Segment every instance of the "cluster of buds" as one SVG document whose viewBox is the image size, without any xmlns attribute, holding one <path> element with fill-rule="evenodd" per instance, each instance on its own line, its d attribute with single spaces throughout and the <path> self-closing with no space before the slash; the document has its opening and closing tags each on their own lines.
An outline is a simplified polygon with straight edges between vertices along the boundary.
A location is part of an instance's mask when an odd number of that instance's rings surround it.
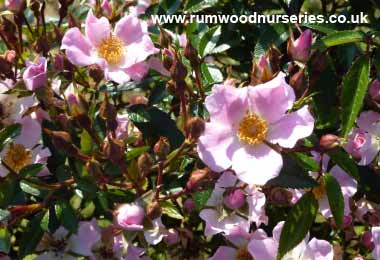
<svg viewBox="0 0 380 260">
<path fill-rule="evenodd" d="M 254 58 L 253 61 L 253 65 L 251 73 L 251 78 L 250 85 L 254 86 L 260 84 L 267 82 L 271 80 L 276 76 L 280 69 L 278 64 L 280 64 L 281 54 L 277 48 L 273 46 L 271 46 L 268 52 L 264 55 L 259 58 Z"/>
</svg>

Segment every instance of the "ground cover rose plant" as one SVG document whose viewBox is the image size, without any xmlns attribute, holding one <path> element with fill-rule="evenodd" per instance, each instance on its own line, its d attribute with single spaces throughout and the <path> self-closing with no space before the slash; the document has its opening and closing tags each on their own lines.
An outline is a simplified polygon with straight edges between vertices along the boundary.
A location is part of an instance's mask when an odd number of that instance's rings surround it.
<svg viewBox="0 0 380 260">
<path fill-rule="evenodd" d="M 324 260 L 357 259 L 380 260 L 380 58 L 379 17 L 380 5 L 377 1 L 309 0 L 228 1 L 70 0 L 49 1 L 39 0 L 0 1 L 0 259 L 51 260 L 59 259 L 124 260 L 183 260 Z M 230 15 L 277 14 L 296 15 L 306 13 L 328 17 L 334 15 L 349 20 L 357 15 L 366 16 L 367 22 L 321 23 L 306 22 L 292 23 L 221 23 L 196 20 L 183 22 L 158 23 L 154 15 Z"/>
</svg>

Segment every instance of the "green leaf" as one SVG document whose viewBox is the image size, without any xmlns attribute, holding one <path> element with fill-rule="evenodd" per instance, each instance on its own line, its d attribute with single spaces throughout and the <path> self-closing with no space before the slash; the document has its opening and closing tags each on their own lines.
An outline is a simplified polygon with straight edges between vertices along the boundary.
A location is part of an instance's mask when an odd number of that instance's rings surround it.
<svg viewBox="0 0 380 260">
<path fill-rule="evenodd" d="M 323 50 L 327 48 L 343 44 L 364 41 L 366 37 L 365 33 L 364 33 L 360 31 L 337 31 L 326 36 L 321 39 L 314 44 L 313 48 L 315 48 Z"/>
<path fill-rule="evenodd" d="M 19 253 L 21 257 L 23 257 L 33 252 L 40 241 L 42 237 L 44 232 L 41 226 L 41 221 L 44 216 L 44 212 L 40 212 L 34 216 L 28 224 L 20 240 L 20 246 Z"/>
<path fill-rule="evenodd" d="M 198 50 L 201 57 L 204 57 L 211 53 L 214 50 L 221 35 L 221 26 L 219 25 L 209 29 L 206 33 L 204 33 L 200 40 L 199 45 L 199 50 Z"/>
<path fill-rule="evenodd" d="M 139 147 L 133 148 L 128 151 L 126 155 L 126 160 L 129 161 L 140 156 L 142 153 L 147 152 L 150 148 L 150 146 L 143 146 Z"/>
<path fill-rule="evenodd" d="M 1 228 L 0 229 L 0 252 L 3 252 L 7 254 L 9 253 L 11 246 L 11 235 L 8 230 L 7 228 L 3 227 Z"/>
<path fill-rule="evenodd" d="M 255 58 L 259 58 L 264 55 L 269 48 L 271 44 L 275 44 L 277 47 L 283 43 L 288 39 L 289 35 L 288 26 L 285 24 L 279 23 L 281 24 L 269 25 L 263 25 L 262 32 L 255 46 L 254 51 L 254 56 Z"/>
<path fill-rule="evenodd" d="M 344 212 L 344 200 L 342 192 L 340 185 L 336 179 L 330 174 L 329 175 L 328 173 L 324 175 L 324 180 L 328 199 L 331 211 L 336 223 L 339 228 L 341 228 L 343 222 Z"/>
<path fill-rule="evenodd" d="M 162 213 L 172 218 L 177 219 L 183 219 L 183 217 L 180 213 L 176 207 L 172 202 L 168 201 L 163 201 L 159 203 L 162 209 Z"/>
<path fill-rule="evenodd" d="M 24 180 L 23 179 L 20 183 L 20 187 L 23 192 L 24 190 L 24 192 L 38 197 L 43 198 L 47 195 L 47 190 L 37 184 Z"/>
<path fill-rule="evenodd" d="M 85 130 L 83 130 L 81 137 L 80 144 L 82 153 L 89 154 L 92 150 L 93 142 L 91 137 L 89 133 Z"/>
<path fill-rule="evenodd" d="M 59 201 L 55 206 L 55 208 L 58 219 L 65 228 L 71 232 L 76 233 L 78 228 L 78 221 L 75 212 L 71 206 L 71 205 L 66 202 L 62 201 Z"/>
<path fill-rule="evenodd" d="M 199 0 L 192 0 L 188 1 L 184 9 L 185 12 L 190 13 L 196 13 L 205 9 L 213 6 L 217 4 L 218 2 L 218 0 L 207 0 L 203 1 Z"/>
<path fill-rule="evenodd" d="M 156 140 L 161 136 L 167 137 L 169 141 L 172 148 L 175 149 L 179 147 L 184 141 L 184 137 L 181 131 L 177 128 L 176 123 L 172 120 L 168 114 L 155 107 L 151 107 L 144 105 L 134 105 L 129 108 L 129 116 L 131 120 L 136 126 L 143 134 L 144 138 L 152 138 Z"/>
<path fill-rule="evenodd" d="M 9 126 L 8 126 L 1 130 L 0 133 L 0 152 L 4 147 L 5 145 L 16 137 L 20 134 L 22 128 L 21 124 L 14 124 Z"/>
<path fill-rule="evenodd" d="M 279 249 L 278 248 L 277 260 L 279 260 L 288 252 L 298 245 L 306 236 L 314 220 L 318 210 L 318 203 L 314 196 L 312 192 L 305 193 L 303 196 L 290 211 L 288 215 L 280 236 Z"/>
<path fill-rule="evenodd" d="M 352 177 L 356 180 L 359 181 L 360 178 L 358 168 L 355 162 L 350 156 L 350 155 L 340 148 L 338 148 L 329 152 L 330 159 L 340 167 Z"/>
<path fill-rule="evenodd" d="M 37 164 L 31 164 L 26 166 L 20 170 L 19 175 L 23 177 L 32 177 L 36 175 L 42 171 L 45 167 L 45 164 L 35 163 Z"/>
<path fill-rule="evenodd" d="M 222 73 L 214 64 L 206 63 L 202 63 L 201 67 L 201 71 L 203 75 L 204 80 L 204 84 L 208 86 L 217 83 L 222 82 L 224 78 Z"/>
<path fill-rule="evenodd" d="M 308 164 L 306 164 L 306 158 L 302 157 L 303 161 L 299 158 L 295 157 L 295 155 L 287 154 L 283 154 L 284 165 L 278 177 L 273 178 L 266 183 L 266 185 L 288 188 L 312 188 L 318 185 L 316 181 L 311 177 L 309 175 L 308 171 L 311 171 L 310 167 L 315 168 L 316 166 L 311 164 L 310 160 Z"/>
<path fill-rule="evenodd" d="M 208 190 L 200 191 L 193 193 L 193 199 L 197 210 L 200 211 L 204 207 L 208 200 L 211 195 L 212 191 L 212 189 L 206 189 Z"/>
<path fill-rule="evenodd" d="M 341 115 L 342 119 L 342 134 L 345 138 L 347 136 L 353 126 L 358 115 L 360 111 L 368 88 L 369 82 L 370 62 L 368 56 L 362 56 L 354 63 L 350 70 L 345 77 L 343 82 L 342 97 L 342 111 Z"/>
<path fill-rule="evenodd" d="M 11 214 L 8 210 L 0 209 L 0 222 L 7 221 L 11 216 Z"/>
<path fill-rule="evenodd" d="M 311 23 L 304 23 L 301 25 L 317 31 L 327 34 L 331 34 L 337 32 L 337 30 L 335 26 L 331 24 L 327 24 Z"/>
</svg>

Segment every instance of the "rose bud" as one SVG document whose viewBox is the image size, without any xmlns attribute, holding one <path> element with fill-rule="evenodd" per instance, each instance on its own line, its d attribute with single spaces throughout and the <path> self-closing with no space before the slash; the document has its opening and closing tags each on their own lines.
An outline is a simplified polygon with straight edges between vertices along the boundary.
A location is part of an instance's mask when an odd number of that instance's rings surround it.
<svg viewBox="0 0 380 260">
<path fill-rule="evenodd" d="M 105 141 L 104 145 L 103 146 L 103 151 L 106 157 L 114 164 L 118 165 L 124 162 L 125 152 L 125 146 L 124 142 L 118 139 L 114 138 L 108 136 Z"/>
<path fill-rule="evenodd" d="M 115 106 L 108 102 L 108 99 L 106 98 L 101 105 L 99 111 L 99 115 L 102 119 L 106 121 L 106 126 L 107 130 L 114 131 L 116 130 L 118 126 L 117 115 L 117 111 L 115 107 Z"/>
<path fill-rule="evenodd" d="M 363 234 L 362 238 L 362 242 L 365 247 L 370 251 L 372 251 L 374 249 L 375 245 L 373 241 L 372 235 L 371 231 L 367 231 Z"/>
<path fill-rule="evenodd" d="M 52 141 L 53 145 L 59 149 L 63 150 L 68 156 L 76 157 L 82 160 L 86 160 L 89 159 L 87 155 L 82 154 L 78 148 L 72 143 L 72 140 L 70 136 L 67 132 L 61 131 L 52 131 L 48 129 L 44 129 L 44 131 L 52 137 Z"/>
<path fill-rule="evenodd" d="M 338 136 L 331 134 L 325 134 L 327 135 L 323 135 L 320 139 L 319 144 L 320 147 L 327 150 L 332 149 L 340 145 L 340 139 Z"/>
<path fill-rule="evenodd" d="M 96 160 L 92 158 L 93 159 L 88 160 L 86 164 L 86 168 L 87 172 L 95 176 L 96 177 L 102 176 L 103 175 L 103 171 L 102 171 L 100 163 Z"/>
<path fill-rule="evenodd" d="M 179 234 L 175 229 L 171 228 L 170 228 L 164 236 L 164 242 L 168 245 L 172 245 L 177 244 L 180 240 Z"/>
<path fill-rule="evenodd" d="M 148 104 L 149 100 L 144 96 L 140 95 L 133 95 L 132 97 L 131 95 L 129 102 L 131 105 L 144 104 Z"/>
<path fill-rule="evenodd" d="M 145 175 L 146 174 L 150 173 L 151 169 L 154 164 L 153 158 L 151 157 L 149 153 L 145 152 L 139 156 L 137 163 L 138 168 L 140 172 L 141 173 Z"/>
<path fill-rule="evenodd" d="M 101 67 L 97 64 L 93 64 L 89 66 L 88 65 L 89 76 L 97 83 L 99 83 L 104 77 L 104 73 Z"/>
<path fill-rule="evenodd" d="M 37 62 L 38 63 L 33 63 L 29 61 L 26 61 L 26 65 L 27 67 L 23 74 L 23 79 L 25 83 L 26 88 L 31 91 L 35 91 L 35 90 L 44 86 L 47 78 L 47 62 L 46 58 L 42 57 L 40 57 Z"/>
<path fill-rule="evenodd" d="M 251 80 L 250 85 L 254 86 L 259 84 L 264 83 L 270 80 L 274 77 L 274 74 L 270 64 L 270 62 L 268 58 L 264 56 L 263 56 L 259 59 L 254 59 L 253 62 L 253 66 L 251 74 Z"/>
<path fill-rule="evenodd" d="M 161 27 L 160 26 L 160 31 L 159 40 L 161 47 L 167 48 L 171 45 L 172 39 L 169 33 L 165 31 L 165 29 Z"/>
<path fill-rule="evenodd" d="M 269 194 L 269 198 L 271 201 L 272 202 L 276 204 L 285 205 L 290 204 L 290 203 L 292 199 L 292 193 L 287 190 L 283 188 L 277 187 L 275 187 L 271 189 Z"/>
<path fill-rule="evenodd" d="M 194 203 L 193 199 L 189 198 L 190 199 L 186 199 L 184 203 L 184 209 L 189 213 L 195 210 L 196 208 L 195 201 Z"/>
<path fill-rule="evenodd" d="M 103 14 L 107 16 L 110 16 L 112 13 L 112 6 L 110 2 L 108 1 L 110 0 L 103 0 L 101 4 L 101 9 L 103 10 Z"/>
<path fill-rule="evenodd" d="M 294 41 L 294 40 L 293 36 L 292 35 L 288 42 L 288 53 L 290 57 L 294 60 L 296 60 L 304 63 L 307 62 L 310 56 L 311 47 L 312 43 L 312 39 L 313 35 L 312 36 L 312 31 L 308 29 L 301 33 L 301 34 L 298 39 Z"/>
<path fill-rule="evenodd" d="M 200 59 L 199 59 L 197 50 L 193 47 L 190 41 L 187 41 L 186 48 L 185 46 L 184 52 L 184 56 L 191 62 L 192 66 L 194 66 L 200 63 Z"/>
<path fill-rule="evenodd" d="M 12 63 L 13 63 L 16 57 L 16 52 L 13 50 L 8 50 L 4 53 L 4 57 L 7 62 Z"/>
<path fill-rule="evenodd" d="M 148 203 L 147 202 L 146 209 L 146 214 L 148 218 L 152 220 L 157 218 L 161 216 L 162 212 L 162 211 L 161 207 L 157 201 L 152 201 Z"/>
<path fill-rule="evenodd" d="M 191 141 L 196 141 L 203 133 L 205 129 L 205 121 L 202 119 L 198 117 L 193 117 L 189 119 L 186 125 L 186 127 L 188 131 L 188 139 Z"/>
<path fill-rule="evenodd" d="M 376 101 L 380 101 L 380 85 L 378 80 L 377 79 L 373 81 L 369 88 L 369 93 L 372 99 Z"/>
<path fill-rule="evenodd" d="M 160 137 L 158 141 L 156 143 L 153 148 L 153 150 L 159 161 L 160 160 L 165 160 L 167 156 L 170 152 L 170 145 L 167 138 L 165 137 Z"/>
<path fill-rule="evenodd" d="M 186 184 L 186 188 L 191 191 L 196 189 L 203 184 L 204 181 L 207 177 L 209 173 L 210 172 L 208 168 L 204 168 L 206 169 L 197 169 L 192 172 L 189 179 Z"/>
<path fill-rule="evenodd" d="M 170 73 L 172 78 L 177 82 L 183 82 L 187 75 L 187 70 L 185 66 L 182 62 L 178 57 L 177 55 L 176 55 L 170 68 Z"/>
<path fill-rule="evenodd" d="M 289 83 L 293 88 L 295 92 L 297 97 L 301 97 L 304 92 L 306 84 L 306 78 L 304 72 L 303 68 L 302 70 L 300 70 L 290 77 Z"/>
<path fill-rule="evenodd" d="M 126 230 L 135 231 L 141 230 L 143 229 L 143 225 L 142 225 L 145 214 L 143 208 L 135 204 L 123 204 L 115 211 L 116 217 L 116 223 L 122 228 Z"/>
<path fill-rule="evenodd" d="M 237 209 L 241 207 L 245 204 L 246 200 L 246 196 L 242 190 L 240 189 L 235 189 L 231 191 L 227 191 L 226 193 L 223 201 L 226 206 L 232 210 Z"/>
</svg>

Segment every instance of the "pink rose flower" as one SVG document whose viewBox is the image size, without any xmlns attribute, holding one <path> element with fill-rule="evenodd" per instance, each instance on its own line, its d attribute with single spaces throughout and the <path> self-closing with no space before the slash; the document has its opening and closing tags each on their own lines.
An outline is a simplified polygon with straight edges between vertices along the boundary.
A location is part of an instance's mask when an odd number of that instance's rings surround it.
<svg viewBox="0 0 380 260">
<path fill-rule="evenodd" d="M 280 154 L 267 145 L 267 141 L 288 148 L 293 148 L 298 140 L 308 136 L 312 133 L 314 126 L 314 120 L 306 106 L 292 113 L 286 113 L 292 107 L 295 101 L 295 95 L 293 90 L 285 81 L 285 75 L 281 73 L 271 81 L 253 87 L 239 88 L 224 84 L 214 86 L 211 95 L 207 97 L 205 103 L 210 115 L 210 122 L 206 123 L 204 134 L 200 137 L 197 149 L 200 157 L 213 171 L 220 172 L 231 167 L 236 173 L 239 179 L 249 184 L 263 185 L 270 179 L 277 176 L 282 168 L 283 162 Z"/>
<path fill-rule="evenodd" d="M 369 93 L 372 99 L 376 100 L 377 102 L 380 98 L 380 84 L 378 80 L 377 79 L 373 81 L 369 88 Z"/>
<path fill-rule="evenodd" d="M 302 62 L 306 62 L 309 58 L 312 44 L 312 39 L 313 35 L 311 30 L 308 29 L 301 33 L 301 34 L 298 39 L 297 38 L 294 42 L 294 39 L 290 39 L 290 41 L 288 45 L 288 52 L 292 59 Z"/>
<path fill-rule="evenodd" d="M 380 134 L 380 114 L 376 112 L 372 111 L 367 111 L 361 113 L 357 120 L 358 128 L 353 129 L 348 138 L 348 142 L 345 147 L 346 151 L 354 156 L 360 160 L 358 164 L 361 165 L 367 165 L 371 163 L 379 152 L 380 148 L 380 141 L 378 137 Z"/>
<path fill-rule="evenodd" d="M 27 67 L 23 74 L 23 79 L 25 83 L 26 88 L 31 91 L 34 91 L 44 86 L 46 81 L 47 75 L 47 62 L 46 58 L 42 57 L 40 57 L 37 62 L 38 63 L 33 63 L 29 61 L 26 61 L 26 65 Z"/>
<path fill-rule="evenodd" d="M 307 235 L 303 241 L 285 255 L 282 259 L 285 260 L 295 259 L 314 260 L 333 260 L 334 256 L 333 248 L 331 244 L 327 241 L 313 238 L 309 241 L 309 235 Z M 284 222 L 279 222 L 273 230 L 273 237 L 267 237 L 264 231 L 260 230 L 261 229 L 255 231 L 254 236 L 258 239 L 252 239 L 248 246 L 248 250 L 254 259 L 276 260 L 280 237 Z M 260 233 L 260 236 L 256 235 L 256 233 Z"/>
<path fill-rule="evenodd" d="M 134 231 L 141 230 L 143 229 L 143 225 L 142 225 L 144 217 L 145 216 L 144 209 L 139 206 L 135 204 L 122 204 L 116 211 L 116 221 L 119 226 L 124 229 Z"/>
<path fill-rule="evenodd" d="M 71 63 L 81 66 L 87 66 L 93 64 L 98 64 L 104 71 L 106 80 L 112 80 L 118 83 L 123 83 L 132 80 L 140 81 L 146 74 L 149 68 L 145 62 L 147 57 L 158 52 L 149 36 L 146 23 L 131 15 L 125 16 L 118 21 L 113 32 L 111 30 L 111 26 L 107 18 L 103 17 L 99 19 L 94 16 L 91 9 L 88 13 L 85 24 L 85 37 L 76 27 L 68 30 L 63 37 L 61 49 L 65 49 L 67 57 Z"/>
</svg>

